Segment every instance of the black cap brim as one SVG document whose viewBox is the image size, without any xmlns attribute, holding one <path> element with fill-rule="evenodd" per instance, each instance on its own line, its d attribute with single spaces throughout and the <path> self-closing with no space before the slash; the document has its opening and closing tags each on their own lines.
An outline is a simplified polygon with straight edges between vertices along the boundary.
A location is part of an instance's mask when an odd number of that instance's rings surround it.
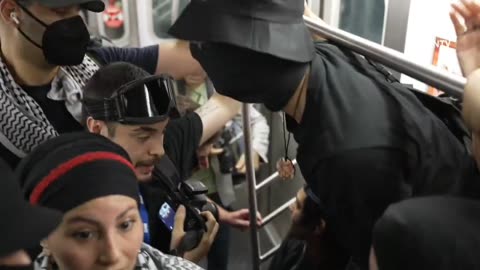
<svg viewBox="0 0 480 270">
<path fill-rule="evenodd" d="M 79 5 L 84 8 L 90 11 L 95 12 L 103 12 L 105 9 L 105 5 L 103 1 L 99 0 L 40 0 L 40 4 L 50 8 L 57 8 L 64 7 L 72 5 Z"/>
</svg>

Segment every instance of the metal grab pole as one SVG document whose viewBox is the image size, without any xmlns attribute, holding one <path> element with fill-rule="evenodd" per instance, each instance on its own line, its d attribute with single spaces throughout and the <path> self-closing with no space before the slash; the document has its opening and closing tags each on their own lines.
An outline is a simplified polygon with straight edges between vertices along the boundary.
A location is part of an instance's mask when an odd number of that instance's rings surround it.
<svg viewBox="0 0 480 270">
<path fill-rule="evenodd" d="M 275 218 L 277 217 L 290 207 L 296 200 L 296 197 L 294 197 L 275 210 L 263 219 L 262 227 L 263 227 L 269 223 Z"/>
<path fill-rule="evenodd" d="M 259 191 L 273 183 L 273 182 L 279 178 L 279 174 L 280 173 L 276 172 L 274 173 L 262 181 L 260 184 L 256 185 L 256 191 L 259 192 Z M 295 158 L 294 160 L 292 160 L 293 165 L 296 166 L 297 164 L 297 162 Z"/>
<path fill-rule="evenodd" d="M 280 249 L 281 245 L 282 244 L 279 244 L 277 245 L 268 251 L 263 255 L 260 256 L 261 263 L 265 261 L 274 255 L 275 255 L 276 252 Z"/>
<path fill-rule="evenodd" d="M 442 90 L 448 94 L 461 99 L 466 80 L 465 78 L 442 71 L 432 65 L 424 66 L 407 59 L 405 55 L 399 52 L 370 41 L 347 32 L 321 23 L 308 17 L 304 16 L 305 23 L 310 29 L 314 33 L 322 36 L 331 41 L 348 48 L 371 59 L 391 68 L 428 84 Z"/>
<path fill-rule="evenodd" d="M 243 104 L 242 109 L 243 123 L 245 150 L 246 172 L 247 183 L 248 189 L 249 209 L 250 215 L 250 231 L 252 251 L 252 262 L 253 270 L 260 270 L 260 247 L 258 234 L 257 221 L 257 210 L 256 187 L 255 170 L 253 164 L 253 157 L 251 137 L 250 112 L 250 104 Z"/>
</svg>

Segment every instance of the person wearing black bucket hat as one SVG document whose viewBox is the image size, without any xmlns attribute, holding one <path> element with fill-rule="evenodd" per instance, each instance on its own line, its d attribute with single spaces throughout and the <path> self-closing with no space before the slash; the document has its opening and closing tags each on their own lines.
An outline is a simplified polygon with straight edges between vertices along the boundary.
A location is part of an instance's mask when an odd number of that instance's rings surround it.
<svg viewBox="0 0 480 270">
<path fill-rule="evenodd" d="M 23 196 L 19 185 L 13 173 L 9 167 L 4 161 L 0 159 L 0 174 L 2 178 L 0 182 L 0 197 L 4 201 L 0 206 L 0 215 L 3 219 L 0 223 L 0 230 L 3 234 L 0 243 L 0 268 L 8 266 L 10 267 L 30 265 L 31 261 L 24 249 L 31 248 L 39 244 L 41 240 L 48 236 L 60 223 L 62 215 L 61 212 L 42 207 L 34 206 L 23 200 Z"/>
<path fill-rule="evenodd" d="M 192 0 L 169 31 L 175 37 L 191 41 L 190 48 L 193 57 L 198 60 L 218 91 L 222 94 L 243 102 L 262 103 L 272 111 L 284 111 L 287 128 L 298 142 L 297 161 L 305 180 L 326 208 L 326 220 L 339 244 L 352 255 L 352 264 L 367 270 L 369 250 L 373 225 L 389 204 L 412 196 L 431 194 L 458 194 L 463 196 L 466 192 L 464 179 L 473 178 L 476 172 L 466 146 L 448 129 L 444 122 L 421 103 L 415 93 L 400 83 L 384 68 L 326 40 L 313 42 L 303 21 L 304 2 L 300 0 L 237 1 L 233 0 Z M 285 138 L 285 157 L 277 163 L 282 171 L 291 172 L 294 168 L 287 154 L 288 144 Z"/>
<path fill-rule="evenodd" d="M 63 212 L 62 223 L 41 243 L 44 250 L 35 261 L 34 269 L 101 269 L 105 268 L 120 269 L 202 269 L 194 264 L 177 257 L 165 255 L 143 243 L 143 228 L 138 207 L 139 207 L 138 185 L 134 170 L 127 153 L 121 147 L 102 136 L 88 133 L 74 133 L 59 136 L 39 146 L 20 163 L 17 173 L 25 196 L 31 204 L 44 206 Z"/>
<path fill-rule="evenodd" d="M 434 269 L 439 270 L 473 270 L 480 269 L 480 258 L 477 253 L 480 245 L 480 235 L 478 231 L 480 224 L 480 201 L 448 197 L 427 197 L 425 198 L 411 199 L 390 206 L 375 226 L 370 265 L 370 270 L 401 270 L 405 269 L 414 270 Z"/>
</svg>

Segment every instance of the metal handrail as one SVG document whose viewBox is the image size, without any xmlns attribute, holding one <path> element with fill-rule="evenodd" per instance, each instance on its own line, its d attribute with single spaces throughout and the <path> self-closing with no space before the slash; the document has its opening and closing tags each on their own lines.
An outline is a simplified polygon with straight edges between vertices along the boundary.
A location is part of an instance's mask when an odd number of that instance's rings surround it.
<svg viewBox="0 0 480 270">
<path fill-rule="evenodd" d="M 266 254 L 260 255 L 260 261 L 263 262 L 267 260 L 276 253 L 281 246 L 281 244 L 279 244 L 277 245 L 265 253 Z"/>
<path fill-rule="evenodd" d="M 269 223 L 275 218 L 278 216 L 290 207 L 290 205 L 296 201 L 296 198 L 294 197 L 275 210 L 273 211 L 267 216 L 263 219 L 262 226 L 260 227 L 263 227 Z"/>
<path fill-rule="evenodd" d="M 397 51 L 339 29 L 334 28 L 324 23 L 321 23 L 308 17 L 304 16 L 305 23 L 313 33 L 320 35 L 329 40 L 345 47 L 393 69 L 437 88 L 454 97 L 461 98 L 466 81 L 464 77 L 452 74 L 442 70 L 432 65 L 421 65 L 406 58 L 404 54 Z"/>
<path fill-rule="evenodd" d="M 278 179 L 280 173 L 276 172 L 274 173 L 262 181 L 260 184 L 256 185 L 256 191 L 259 192 L 259 191 L 273 183 L 274 181 Z M 292 160 L 294 166 L 298 165 L 297 164 L 297 162 L 295 158 L 294 160 Z"/>
</svg>

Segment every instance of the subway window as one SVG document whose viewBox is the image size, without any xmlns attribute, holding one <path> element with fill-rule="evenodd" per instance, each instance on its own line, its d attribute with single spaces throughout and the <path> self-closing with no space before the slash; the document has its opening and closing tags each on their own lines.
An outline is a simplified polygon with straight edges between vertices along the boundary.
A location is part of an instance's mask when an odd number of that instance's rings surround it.
<svg viewBox="0 0 480 270">
<path fill-rule="evenodd" d="M 152 0 L 152 10 L 153 28 L 155 35 L 159 38 L 170 38 L 172 37 L 166 33 L 170 27 L 181 12 L 186 6 L 190 0 Z"/>
<path fill-rule="evenodd" d="M 131 37 L 129 28 L 130 22 L 128 14 L 128 0 L 109 0 L 105 2 L 105 10 L 101 13 L 96 13 L 96 21 L 97 19 L 96 29 L 97 33 L 103 38 L 110 44 L 121 47 L 128 46 L 131 41 Z"/>
<path fill-rule="evenodd" d="M 385 0 L 341 0 L 339 26 L 341 29 L 375 42 L 382 43 L 383 35 L 384 21 L 386 13 L 385 10 Z"/>
<path fill-rule="evenodd" d="M 104 30 L 107 37 L 113 40 L 121 39 L 125 34 L 125 17 L 124 6 L 121 0 L 108 0 L 105 10 L 102 15 Z"/>
</svg>

